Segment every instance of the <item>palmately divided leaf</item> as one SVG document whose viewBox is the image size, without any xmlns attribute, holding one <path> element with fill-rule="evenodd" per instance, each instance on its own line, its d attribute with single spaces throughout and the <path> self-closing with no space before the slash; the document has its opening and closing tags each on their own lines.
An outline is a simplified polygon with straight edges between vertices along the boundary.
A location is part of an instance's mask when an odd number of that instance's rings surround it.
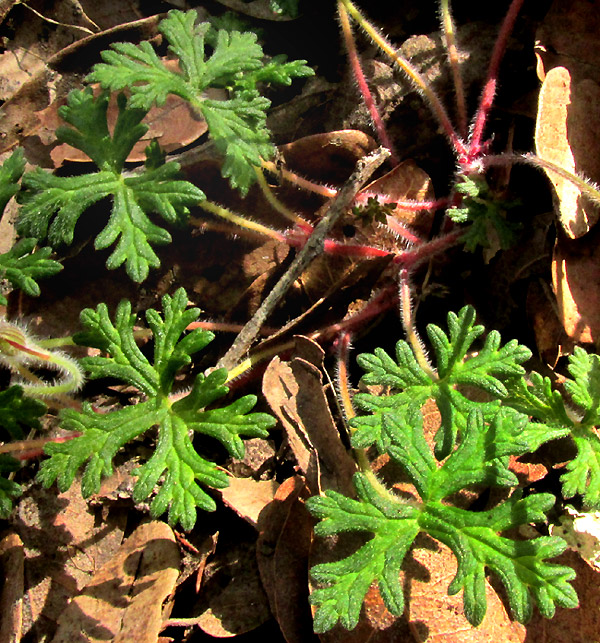
<svg viewBox="0 0 600 643">
<path fill-rule="evenodd" d="M 380 348 L 357 359 L 366 372 L 362 383 L 383 387 L 382 394 L 360 393 L 352 401 L 366 414 L 351 419 L 353 448 L 364 448 L 376 443 L 380 452 L 388 454 L 403 469 L 422 501 L 407 503 L 365 474 L 354 475 L 358 501 L 329 490 L 323 497 L 308 500 L 309 509 L 320 521 L 314 531 L 323 537 L 353 530 L 371 535 L 371 539 L 343 560 L 315 566 L 312 576 L 323 585 L 310 598 L 317 607 L 315 622 L 319 632 L 330 629 L 338 622 L 350 629 L 358 623 L 362 602 L 372 582 L 376 581 L 390 612 L 402 613 L 403 599 L 398 577 L 403 558 L 417 534 L 422 530 L 447 545 L 457 557 L 458 571 L 447 591 L 452 595 L 462 590 L 465 615 L 474 626 L 481 622 L 486 612 L 486 571 L 492 571 L 504 585 L 514 618 L 524 623 L 530 618 L 534 603 L 545 617 L 552 617 L 556 606 L 577 607 L 577 596 L 569 581 L 575 577 L 572 569 L 546 560 L 562 553 L 566 544 L 554 536 L 514 541 L 503 533 L 531 523 L 544 522 L 555 500 L 550 494 L 537 494 L 522 498 L 518 491 L 487 511 L 473 511 L 448 504 L 459 491 L 473 485 L 515 487 L 519 480 L 509 468 L 510 457 L 530 453 L 546 441 L 572 433 L 580 452 L 579 459 L 568 464 L 564 479 L 566 492 L 600 495 L 600 439 L 590 440 L 589 428 L 572 420 L 559 394 L 554 394 L 546 380 L 535 373 L 528 383 L 522 364 L 531 354 L 514 340 L 501 347 L 499 333 L 489 333 L 478 353 L 470 353 L 485 329 L 475 324 L 475 312 L 466 306 L 456 315 L 448 315 L 448 334 L 436 326 L 427 327 L 436 357 L 437 373 L 422 369 L 406 342 L 397 343 L 395 361 Z M 422 406 L 433 398 L 442 417 L 442 447 L 433 451 L 425 435 Z M 579 388 L 571 386 L 573 396 L 591 408 L 595 404 L 586 389 L 594 381 L 592 361 L 578 357 Z"/>
<path fill-rule="evenodd" d="M 195 10 L 184 12 L 172 9 L 159 27 L 169 44 L 169 50 L 178 59 L 180 70 L 168 69 L 149 44 L 115 43 L 110 50 L 102 53 L 103 63 L 96 64 L 88 79 L 114 91 L 127 88 L 131 93 L 131 105 L 148 110 L 154 104 L 164 104 L 168 95 L 173 94 L 185 99 L 206 119 L 211 137 L 224 157 L 223 176 L 230 178 L 231 185 L 245 194 L 256 177 L 253 168 L 260 165 L 262 158 L 269 158 L 274 152 L 266 122 L 266 112 L 271 102 L 260 95 L 257 89 L 257 83 L 275 83 L 288 85 L 293 78 L 312 75 L 312 70 L 302 61 L 287 62 L 280 56 L 265 64 L 263 52 L 254 32 L 219 29 L 215 35 L 209 23 L 196 24 L 197 14 Z M 228 100 L 216 101 L 207 98 L 206 91 L 209 87 L 224 88 L 230 92 Z M 209 31 L 212 52 L 207 46 Z"/>
<path fill-rule="evenodd" d="M 107 225 L 95 239 L 95 248 L 102 249 L 118 243 L 107 261 L 107 268 L 114 269 L 125 264 L 127 272 L 134 281 L 141 282 L 147 277 L 150 268 L 156 268 L 161 264 L 152 246 L 170 243 L 172 237 L 166 230 L 152 222 L 148 215 L 156 212 L 168 223 L 183 221 L 190 207 L 205 198 L 203 192 L 192 184 L 178 179 L 179 165 L 173 162 L 147 168 L 132 176 L 124 176 L 122 172 L 127 157 L 134 145 L 147 131 L 147 126 L 141 123 L 145 110 L 130 107 L 122 94 L 118 98 L 119 113 L 112 137 L 109 132 L 107 122 L 108 94 L 104 92 L 95 98 L 91 90 L 70 92 L 66 104 L 60 108 L 60 115 L 74 127 L 62 127 L 57 130 L 57 137 L 86 153 L 98 165 L 98 172 L 72 177 L 55 176 L 39 168 L 25 175 L 23 182 L 24 191 L 19 198 L 23 205 L 19 213 L 18 230 L 22 234 L 38 238 L 48 238 L 53 246 L 72 243 L 77 222 L 90 207 L 104 198 L 112 197 L 113 203 Z"/>
<path fill-rule="evenodd" d="M 104 304 L 82 312 L 81 320 L 87 331 L 76 336 L 76 340 L 100 349 L 109 355 L 81 359 L 91 378 L 113 377 L 138 388 L 145 398 L 137 404 L 102 414 L 86 404 L 81 412 L 69 408 L 61 413 L 61 426 L 82 435 L 64 443 L 47 445 L 46 453 L 52 457 L 42 463 L 38 479 L 47 487 L 57 480 L 60 489 L 65 490 L 71 485 L 79 468 L 85 465 L 82 481 L 82 493 L 86 497 L 98 491 L 102 477 L 112 472 L 112 459 L 127 443 L 156 427 L 158 434 L 156 448 L 149 460 L 137 469 L 138 478 L 133 491 L 134 500 L 143 501 L 158 487 L 150 506 L 151 514 L 156 517 L 168 510 L 170 524 L 180 523 L 186 531 L 195 525 L 197 507 L 212 511 L 216 504 L 202 487 L 222 488 L 228 485 L 227 475 L 212 462 L 196 453 L 190 434 L 200 433 L 220 441 L 230 454 L 240 458 L 245 450 L 240 436 L 264 437 L 275 420 L 265 413 L 250 413 L 256 402 L 255 396 L 246 396 L 219 408 L 205 408 L 228 393 L 224 368 L 205 376 L 198 374 L 190 392 L 174 403 L 170 399 L 176 376 L 182 367 L 190 363 L 192 355 L 205 347 L 213 338 L 213 333 L 197 328 L 182 336 L 188 326 L 198 318 L 200 310 L 187 307 L 187 294 L 180 288 L 172 297 L 164 295 L 162 315 L 153 309 L 146 312 L 146 319 L 155 339 L 153 361 L 149 361 L 137 346 L 133 330 L 135 321 L 129 302 L 121 302 L 112 321 Z"/>
<path fill-rule="evenodd" d="M 530 358 L 531 352 L 513 340 L 501 347 L 498 332 L 490 332 L 478 354 L 468 355 L 475 341 L 484 331 L 483 325 L 475 325 L 475 310 L 467 305 L 457 314 L 448 313 L 448 334 L 435 325 L 428 325 L 427 331 L 436 355 L 437 377 L 432 377 L 422 369 L 414 356 L 408 343 L 402 340 L 396 344 L 396 361 L 381 349 L 376 349 L 373 354 L 362 354 L 356 360 L 366 372 L 362 380 L 364 384 L 391 387 L 391 394 L 385 397 L 362 393 L 355 396 L 354 401 L 361 410 L 370 411 L 373 415 L 354 418 L 350 425 L 357 429 L 353 442 L 354 446 L 364 448 L 374 443 L 383 454 L 394 440 L 388 434 L 382 419 L 390 410 L 419 409 L 427 399 L 434 399 L 441 414 L 442 424 L 436 438 L 436 455 L 443 460 L 453 449 L 458 434 L 465 426 L 469 412 L 476 406 L 486 410 L 486 417 L 494 416 L 498 406 L 494 401 L 508 396 L 507 386 L 524 375 L 523 362 Z M 493 399 L 486 405 L 471 399 L 465 391 L 465 387 L 479 389 Z"/>
</svg>

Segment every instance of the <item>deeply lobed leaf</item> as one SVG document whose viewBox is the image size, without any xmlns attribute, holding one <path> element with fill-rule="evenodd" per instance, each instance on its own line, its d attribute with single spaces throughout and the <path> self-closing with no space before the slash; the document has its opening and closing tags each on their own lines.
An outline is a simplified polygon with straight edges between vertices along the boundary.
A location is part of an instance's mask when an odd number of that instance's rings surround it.
<svg viewBox="0 0 600 643">
<path fill-rule="evenodd" d="M 509 467 L 509 458 L 534 451 L 545 441 L 571 433 L 577 442 L 583 440 L 577 467 L 570 462 L 563 480 L 569 493 L 586 492 L 590 499 L 600 492 L 600 438 L 595 445 L 586 435 L 587 427 L 574 422 L 560 395 L 552 392 L 549 382 L 535 374 L 528 383 L 522 364 L 531 354 L 514 340 L 502 346 L 498 332 L 488 333 L 478 352 L 473 353 L 474 342 L 482 336 L 484 328 L 475 324 L 475 312 L 467 306 L 457 314 L 448 314 L 448 333 L 433 325 L 427 328 L 436 358 L 437 372 L 423 371 L 406 342 L 397 343 L 395 360 L 380 349 L 357 358 L 366 372 L 362 383 L 384 387 L 387 394 L 359 393 L 353 400 L 365 414 L 352 419 L 352 447 L 363 448 L 374 444 L 400 465 L 422 500 L 408 504 L 363 473 L 354 477 L 358 500 L 330 491 L 323 497 L 311 499 L 307 505 L 320 521 L 314 530 L 321 537 L 353 530 L 372 535 L 356 552 L 339 561 L 316 566 L 311 573 L 324 586 L 315 591 L 310 599 L 317 607 L 315 621 L 318 631 L 326 631 L 338 622 L 350 629 L 358 623 L 362 602 L 372 582 L 377 581 L 386 605 L 394 614 L 402 613 L 403 597 L 398 578 L 402 559 L 421 530 L 446 544 L 456 556 L 459 569 L 448 590 L 451 595 L 462 590 L 465 615 L 474 626 L 480 623 L 486 613 L 485 584 L 486 570 L 493 572 L 504 585 L 514 618 L 526 623 L 536 603 L 543 616 L 552 617 L 556 606 L 577 607 L 577 595 L 569 582 L 574 576 L 573 569 L 547 561 L 564 550 L 565 542 L 555 537 L 541 537 L 526 541 L 510 539 L 503 533 L 534 522 L 543 522 L 555 499 L 547 493 L 522 498 L 518 491 L 491 509 L 475 512 L 448 504 L 458 491 L 474 485 L 516 487 L 519 481 Z M 578 384 L 569 386 L 574 399 L 595 409 L 595 399 L 589 389 L 595 381 L 595 362 L 579 355 L 571 371 L 577 371 Z M 442 420 L 441 440 L 433 452 L 424 432 L 422 406 L 429 399 L 435 400 Z"/>
<path fill-rule="evenodd" d="M 154 104 L 163 104 L 169 94 L 175 94 L 190 102 L 207 122 L 210 136 L 224 157 L 223 176 L 228 177 L 232 186 L 245 194 L 255 178 L 254 166 L 260 166 L 261 158 L 269 158 L 274 151 L 266 124 L 266 112 L 271 102 L 259 94 L 257 87 L 259 83 L 290 84 L 293 78 L 312 75 L 312 70 L 302 61 L 287 62 L 280 56 L 265 64 L 263 51 L 253 32 L 221 29 L 211 35 L 212 52 L 208 53 L 207 38 L 212 27 L 209 23 L 196 24 L 197 12 L 172 10 L 159 26 L 169 44 L 169 50 L 178 60 L 179 70 L 168 69 L 147 42 L 136 46 L 128 43 L 114 43 L 111 50 L 102 53 L 103 62 L 96 65 L 88 79 L 114 91 L 127 88 L 131 93 L 131 106 L 148 110 Z M 217 101 L 206 98 L 206 90 L 210 87 L 227 88 L 231 94 L 227 100 Z"/>
<path fill-rule="evenodd" d="M 168 223 L 175 223 L 184 219 L 188 212 L 188 208 L 204 198 L 203 192 L 192 184 L 178 179 L 179 165 L 173 162 L 166 163 L 158 167 L 154 164 L 132 176 L 123 176 L 122 171 L 127 157 L 133 146 L 147 132 L 147 126 L 140 123 L 146 110 L 131 107 L 122 94 L 118 99 L 119 113 L 113 134 L 109 134 L 107 122 L 108 94 L 104 92 L 95 98 L 91 90 L 70 92 L 66 105 L 60 108 L 60 115 L 74 127 L 62 127 L 57 130 L 57 138 L 83 151 L 97 164 L 99 171 L 81 176 L 65 177 L 52 175 L 39 168 L 25 175 L 23 182 L 24 191 L 20 197 L 23 206 L 19 212 L 18 228 L 20 233 L 38 238 L 48 238 L 52 245 L 72 243 L 76 225 L 80 218 L 91 206 L 107 197 L 112 197 L 113 202 L 110 216 L 106 226 L 95 239 L 95 248 L 102 249 L 117 244 L 107 261 L 107 268 L 114 269 L 124 264 L 129 275 L 136 283 L 145 280 L 150 269 L 160 266 L 160 261 L 152 246 L 170 243 L 172 237 L 165 229 L 152 222 L 149 215 L 156 212 Z"/>
<path fill-rule="evenodd" d="M 187 294 L 180 288 L 172 297 L 164 295 L 162 315 L 153 309 L 146 312 L 146 319 L 155 339 L 152 363 L 138 348 L 134 334 L 135 319 L 129 302 L 121 302 L 112 321 L 104 304 L 82 312 L 81 319 L 86 331 L 76 336 L 76 341 L 101 349 L 107 356 L 82 358 L 82 365 L 88 370 L 90 378 L 114 377 L 138 388 L 145 398 L 137 404 L 102 414 L 85 404 L 82 412 L 69 409 L 62 412 L 61 421 L 63 427 L 82 434 L 68 442 L 48 445 L 45 452 L 51 457 L 41 465 L 39 480 L 47 486 L 57 481 L 60 489 L 67 489 L 72 483 L 78 469 L 85 464 L 82 480 L 82 493 L 86 497 L 98 491 L 102 477 L 111 473 L 114 456 L 129 442 L 156 427 L 158 434 L 155 450 L 149 460 L 137 469 L 138 478 L 133 491 L 134 501 L 143 501 L 158 489 L 150 505 L 151 514 L 156 517 L 168 511 L 170 524 L 180 523 L 186 531 L 195 525 L 197 508 L 213 510 L 216 504 L 203 487 L 221 488 L 227 486 L 227 475 L 214 463 L 198 454 L 194 448 L 191 435 L 197 433 L 216 439 L 234 456 L 243 457 L 244 448 L 241 436 L 264 437 L 275 420 L 265 413 L 251 413 L 257 398 L 246 396 L 218 408 L 205 408 L 227 394 L 225 369 L 216 370 L 206 377 L 198 374 L 190 391 L 174 403 L 169 399 L 179 370 L 191 362 L 192 355 L 205 347 L 214 338 L 211 332 L 197 328 L 184 335 L 186 329 L 199 315 L 199 309 L 187 307 Z"/>
</svg>

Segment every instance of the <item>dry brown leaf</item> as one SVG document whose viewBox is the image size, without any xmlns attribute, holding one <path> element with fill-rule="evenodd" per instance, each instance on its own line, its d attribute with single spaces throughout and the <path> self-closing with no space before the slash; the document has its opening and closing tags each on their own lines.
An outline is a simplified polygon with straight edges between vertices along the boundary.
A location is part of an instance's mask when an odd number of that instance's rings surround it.
<svg viewBox="0 0 600 643">
<path fill-rule="evenodd" d="M 285 638 L 288 643 L 306 643 L 314 637 L 312 630 L 312 620 L 308 603 L 308 557 L 311 543 L 313 521 L 303 502 L 309 495 L 303 479 L 297 475 L 282 483 L 273 501 L 261 515 L 259 523 L 260 534 L 257 544 L 257 559 L 262 582 L 273 613 Z"/>
<path fill-rule="evenodd" d="M 0 574 L 3 579 L 0 592 L 0 641 L 4 642 L 17 643 L 21 640 L 22 622 L 22 608 L 24 592 L 24 550 L 22 541 L 17 534 L 8 532 L 3 534 L 0 540 Z"/>
<path fill-rule="evenodd" d="M 207 562 L 201 588 L 201 595 L 198 605 L 192 608 L 192 613 L 197 614 L 196 623 L 206 634 L 218 638 L 229 638 L 255 629 L 271 618 L 269 605 L 260 580 L 256 558 L 255 543 L 235 542 L 224 546 Z"/>
<path fill-rule="evenodd" d="M 487 643 L 491 641 L 502 641 L 502 643 L 521 643 L 525 641 L 527 633 L 523 625 L 511 621 L 502 602 L 486 580 L 487 613 L 481 625 L 475 628 L 467 621 L 463 613 L 463 601 L 462 592 L 450 597 L 447 592 L 449 584 L 455 576 L 457 568 L 456 558 L 449 548 L 442 544 L 424 537 L 421 542 L 430 541 L 414 549 L 403 565 L 406 593 L 410 598 L 408 602 L 408 618 L 413 636 L 418 643 Z"/>
<path fill-rule="evenodd" d="M 140 162 L 145 160 L 145 149 L 155 139 L 165 153 L 170 153 L 191 143 L 204 134 L 208 128 L 204 119 L 195 113 L 189 102 L 177 96 L 169 95 L 163 106 L 153 106 L 145 117 L 143 121 L 149 128 L 145 135 L 135 144 L 127 158 L 128 162 Z M 40 128 L 35 132 L 45 144 L 55 143 L 55 132 L 58 127 L 65 124 L 59 116 L 58 109 L 67 102 L 65 97 L 52 102 L 48 107 L 37 112 Z M 54 147 L 49 153 L 56 169 L 66 161 L 89 162 L 89 157 L 82 151 L 64 143 Z M 107 112 L 107 120 L 109 131 L 113 131 L 119 112 L 117 104 L 117 92 L 111 95 Z M 217 100 L 224 97 L 224 90 L 209 90 L 210 97 Z M 168 69 L 178 70 L 177 61 L 163 60 Z M 93 85 L 94 96 L 99 96 L 101 90 L 100 85 Z"/>
<path fill-rule="evenodd" d="M 293 142 L 279 147 L 279 152 L 291 170 L 309 178 L 326 183 L 341 183 L 346 180 L 354 168 L 358 160 L 375 149 L 377 145 L 373 138 L 358 130 L 341 130 L 302 137 Z"/>
<path fill-rule="evenodd" d="M 115 556 L 98 570 L 80 594 L 74 598 L 61 616 L 53 643 L 69 643 L 83 639 L 90 642 L 111 640 L 120 643 L 155 643 L 163 624 L 162 605 L 174 588 L 179 572 L 179 552 L 172 530 L 165 523 L 154 521 L 140 526 L 123 544 Z"/>
<path fill-rule="evenodd" d="M 536 150 L 539 156 L 575 174 L 581 174 L 593 180 L 600 178 L 600 156 L 597 152 L 600 141 L 600 126 L 595 118 L 591 118 L 600 100 L 600 87 L 595 81 L 585 78 L 577 83 L 566 67 L 556 67 L 547 72 L 540 92 L 535 134 Z M 548 169 L 547 174 L 555 189 L 559 219 L 564 230 L 572 238 L 577 238 L 587 233 L 598 220 L 598 208 L 584 199 L 576 185 Z"/>
<path fill-rule="evenodd" d="M 275 480 L 255 480 L 251 478 L 238 478 L 234 477 L 229 479 L 229 486 L 220 491 L 223 502 L 242 518 L 254 527 L 257 527 L 258 519 L 261 511 L 274 499 L 278 484 Z"/>
<path fill-rule="evenodd" d="M 596 228 L 582 239 L 571 240 L 559 235 L 556 243 L 552 263 L 552 279 L 558 307 L 559 317 L 567 335 L 576 342 L 585 343 L 594 343 L 600 339 L 600 233 Z"/>
<path fill-rule="evenodd" d="M 65 608 L 69 600 L 85 586 L 98 568 L 111 557 L 121 544 L 127 517 L 126 511 L 111 511 L 101 523 L 97 523 L 95 512 L 89 509 L 87 503 L 81 496 L 80 483 L 77 479 L 67 492 L 58 494 L 52 490 L 46 490 L 36 485 L 31 487 L 22 497 L 17 508 L 18 521 L 16 529 L 24 544 L 26 556 L 26 599 L 24 607 L 23 633 L 34 640 L 43 640 L 53 635 L 56 621 Z"/>
<path fill-rule="evenodd" d="M 323 353 L 316 343 L 302 337 L 297 344 L 297 356 L 289 362 L 284 362 L 276 356 L 267 368 L 263 381 L 263 393 L 273 411 L 282 423 L 301 472 L 306 476 L 308 487 L 314 495 L 325 489 L 334 489 L 349 495 L 353 494 L 352 476 L 355 471 L 355 464 L 342 443 L 334 422 L 324 393 L 321 372 Z"/>
<path fill-rule="evenodd" d="M 79 39 L 46 58 L 40 69 L 28 76 L 27 81 L 17 87 L 2 106 L 0 128 L 0 152 L 4 152 L 24 143 L 26 138 L 38 133 L 40 122 L 36 112 L 45 109 L 57 97 L 64 97 L 73 86 L 73 75 L 88 72 L 91 62 L 98 60 L 100 51 L 107 49 L 112 42 L 127 40 L 134 42 L 147 39 L 156 33 L 159 15 L 143 19 L 109 28 L 99 33 Z M 79 87 L 81 83 L 79 78 L 75 84 Z"/>
<path fill-rule="evenodd" d="M 570 171 L 582 174 L 593 181 L 600 180 L 600 156 L 597 152 L 600 141 L 600 125 L 594 116 L 600 96 L 600 49 L 597 36 L 600 30 L 600 16 L 597 5 L 586 0 L 555 0 L 537 33 L 538 75 L 543 82 L 539 98 L 535 138 L 537 153 L 541 158 L 554 162 Z M 548 175 L 556 190 L 558 216 L 565 231 L 571 238 L 578 238 L 587 232 L 598 220 L 598 211 L 582 198 L 580 192 L 569 182 L 548 170 Z"/>
</svg>

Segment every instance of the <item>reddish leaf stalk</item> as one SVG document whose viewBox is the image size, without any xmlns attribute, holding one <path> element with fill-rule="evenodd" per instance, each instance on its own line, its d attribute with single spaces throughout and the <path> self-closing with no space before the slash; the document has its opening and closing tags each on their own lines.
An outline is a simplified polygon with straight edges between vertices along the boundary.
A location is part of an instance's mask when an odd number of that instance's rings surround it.
<svg viewBox="0 0 600 643">
<path fill-rule="evenodd" d="M 405 269 L 414 269 L 421 263 L 427 260 L 440 252 L 444 251 L 457 243 L 465 232 L 463 229 L 458 229 L 445 235 L 436 238 L 413 249 L 395 255 L 393 262 L 401 265 Z"/>
<path fill-rule="evenodd" d="M 338 15 L 346 48 L 352 71 L 356 81 L 359 91 L 368 110 L 378 135 L 380 142 L 391 151 L 390 159 L 394 165 L 398 165 L 400 161 L 393 144 L 388 134 L 365 77 L 355 43 L 348 13 L 342 2 L 338 0 Z"/>
<path fill-rule="evenodd" d="M 511 4 L 502 25 L 494 46 L 488 70 L 486 83 L 483 90 L 478 109 L 474 119 L 469 144 L 467 159 L 467 164 L 471 164 L 482 155 L 482 139 L 489 112 L 493 104 L 496 91 L 500 64 L 506 49 L 507 43 L 524 0 L 512 0 Z"/>
<path fill-rule="evenodd" d="M 393 45 L 370 23 L 350 0 L 341 0 L 351 17 L 359 24 L 361 28 L 384 53 L 391 58 L 396 65 L 402 70 L 413 85 L 427 100 L 442 129 L 459 157 L 466 157 L 468 151 L 464 143 L 457 134 L 439 97 L 425 78 L 408 60 L 401 56 Z"/>
</svg>

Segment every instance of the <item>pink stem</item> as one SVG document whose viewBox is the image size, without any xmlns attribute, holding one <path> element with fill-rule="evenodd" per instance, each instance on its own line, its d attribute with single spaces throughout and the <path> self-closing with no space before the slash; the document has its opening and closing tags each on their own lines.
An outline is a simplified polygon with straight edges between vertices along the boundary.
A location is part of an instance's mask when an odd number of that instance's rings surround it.
<svg viewBox="0 0 600 643">
<path fill-rule="evenodd" d="M 513 29 L 516 19 L 524 0 L 512 0 L 511 4 L 503 22 L 494 47 L 488 70 L 486 83 L 483 90 L 478 109 L 474 121 L 472 132 L 470 137 L 467 163 L 471 163 L 480 157 L 482 150 L 482 139 L 489 112 L 492 106 L 497 86 L 498 74 L 501 61 L 506 49 L 508 39 Z"/>
<path fill-rule="evenodd" d="M 424 243 L 414 249 L 395 255 L 393 262 L 402 266 L 407 269 L 414 269 L 422 262 L 456 244 L 465 231 L 461 228 L 439 237 L 427 243 Z"/>
<path fill-rule="evenodd" d="M 368 302 L 359 312 L 344 320 L 316 332 L 312 333 L 310 337 L 321 342 L 326 341 L 342 332 L 349 332 L 350 329 L 358 327 L 370 319 L 379 315 L 389 309 L 395 304 L 396 298 L 395 288 L 390 286 L 380 292 Z"/>
<path fill-rule="evenodd" d="M 391 152 L 390 159 L 394 165 L 398 165 L 400 161 L 382 119 L 367 83 L 357 51 L 348 14 L 344 6 L 338 2 L 338 11 L 345 45 L 352 70 L 364 102 L 368 110 L 381 142 Z"/>
</svg>

